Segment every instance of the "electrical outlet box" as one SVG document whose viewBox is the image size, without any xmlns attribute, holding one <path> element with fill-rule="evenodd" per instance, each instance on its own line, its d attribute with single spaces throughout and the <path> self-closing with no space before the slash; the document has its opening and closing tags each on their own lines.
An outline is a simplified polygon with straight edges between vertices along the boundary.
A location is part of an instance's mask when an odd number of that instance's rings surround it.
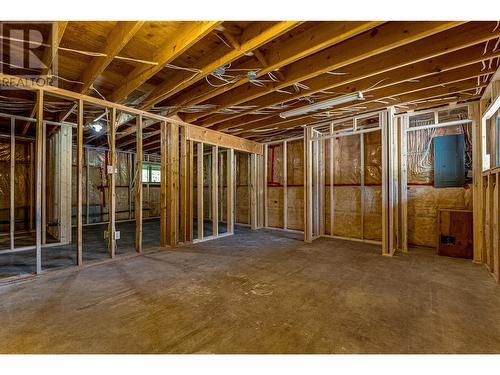
<svg viewBox="0 0 500 375">
<path fill-rule="evenodd" d="M 108 165 L 107 168 L 107 173 L 109 174 L 113 174 L 114 172 L 114 167 L 110 165 Z"/>
<path fill-rule="evenodd" d="M 120 231 L 115 231 L 115 238 L 113 239 L 118 240 L 119 240 L 121 236 L 121 235 Z M 104 239 L 108 239 L 108 231 L 104 231 Z"/>
</svg>

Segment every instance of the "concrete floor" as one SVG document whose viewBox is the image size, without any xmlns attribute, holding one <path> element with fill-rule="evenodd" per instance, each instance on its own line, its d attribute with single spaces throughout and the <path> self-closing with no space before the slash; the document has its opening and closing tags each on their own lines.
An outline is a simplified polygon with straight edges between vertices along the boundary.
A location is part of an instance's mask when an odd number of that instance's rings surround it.
<svg viewBox="0 0 500 375">
<path fill-rule="evenodd" d="M 311 244 L 303 243 L 299 234 L 268 230 L 253 231 L 238 227 L 236 235 L 171 250 L 167 250 L 86 267 L 49 273 L 32 281 L 0 287 L 0 352 L 7 353 L 500 353 L 500 288 L 483 267 L 462 259 L 440 257 L 428 250 L 418 250 L 391 258 L 381 256 L 377 246 L 340 240 L 320 239 Z"/>
<path fill-rule="evenodd" d="M 0 279 L 36 273 L 36 254 L 35 249 L 21 252 L 2 254 L 0 248 Z M 83 242 L 84 246 L 83 257 L 84 262 L 104 260 L 109 259 L 108 244 L 103 234 L 107 229 L 108 223 L 97 225 L 83 226 Z M 76 243 L 65 245 L 42 248 L 42 270 L 51 270 L 72 267 L 76 264 Z M 135 221 L 117 222 L 116 228 L 121 234 L 121 239 L 117 241 L 116 255 L 135 254 Z M 160 218 L 143 220 L 143 251 L 156 250 L 160 244 Z M 31 233 L 15 240 L 16 247 L 35 245 L 35 233 Z M 212 235 L 212 221 L 204 219 L 204 237 Z M 226 224 L 219 222 L 219 234 L 227 232 Z M 197 220 L 195 219 L 193 225 L 195 238 L 197 238 Z M 76 231 L 74 227 L 72 236 L 76 239 Z M 55 242 L 48 237 L 47 243 Z"/>
</svg>

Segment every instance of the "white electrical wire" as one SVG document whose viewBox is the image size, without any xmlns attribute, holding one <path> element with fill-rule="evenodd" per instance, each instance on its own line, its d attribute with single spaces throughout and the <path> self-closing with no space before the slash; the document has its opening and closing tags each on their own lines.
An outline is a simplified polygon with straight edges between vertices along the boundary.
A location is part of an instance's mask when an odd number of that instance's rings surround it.
<svg viewBox="0 0 500 375">
<path fill-rule="evenodd" d="M 166 64 L 164 67 L 177 70 L 182 70 L 189 71 L 195 73 L 201 73 L 202 71 L 202 70 L 195 68 L 190 68 L 182 67 L 172 64 Z"/>
<path fill-rule="evenodd" d="M 231 49 L 233 49 L 233 47 L 226 42 L 218 33 L 215 33 L 215 34 L 225 45 Z"/>
<path fill-rule="evenodd" d="M 85 51 L 70 48 L 60 47 L 59 45 L 58 49 L 63 51 L 72 52 L 89 56 L 96 57 L 107 57 L 107 54 L 97 52 Z"/>
<path fill-rule="evenodd" d="M 324 73 L 331 75 L 347 75 L 351 73 L 339 72 L 327 71 Z"/>
</svg>

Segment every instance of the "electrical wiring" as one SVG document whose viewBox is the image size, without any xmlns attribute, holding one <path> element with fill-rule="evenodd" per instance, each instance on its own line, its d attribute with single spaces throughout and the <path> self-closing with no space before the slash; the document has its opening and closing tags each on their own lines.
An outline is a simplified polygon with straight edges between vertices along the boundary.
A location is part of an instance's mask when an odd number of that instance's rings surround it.
<svg viewBox="0 0 500 375">
<path fill-rule="evenodd" d="M 156 66 L 160 64 L 157 62 L 150 61 L 138 59 L 128 57 L 120 56 L 115 56 L 115 58 L 121 60 L 130 61 Z"/>
<path fill-rule="evenodd" d="M 77 84 L 83 85 L 84 84 L 83 82 L 69 79 L 56 75 L 52 74 L 48 74 L 47 77 L 53 77 L 57 79 L 60 79 L 67 82 Z"/>
<path fill-rule="evenodd" d="M 276 82 L 280 82 L 279 81 L 274 75 L 272 72 L 268 72 L 268 75 L 271 79 L 272 80 Z"/>
<path fill-rule="evenodd" d="M 195 73 L 201 73 L 202 71 L 202 70 L 195 68 L 190 68 L 182 67 L 172 64 L 166 64 L 164 67 L 176 70 L 182 70 L 189 71 Z"/>
<path fill-rule="evenodd" d="M 107 54 L 96 52 L 86 51 L 69 48 L 59 46 L 58 49 L 64 51 L 76 53 L 85 55 L 93 57 L 107 57 Z"/>
<path fill-rule="evenodd" d="M 348 75 L 351 73 L 340 72 L 336 72 L 329 71 L 325 72 L 326 74 L 333 75 Z"/>
<path fill-rule="evenodd" d="M 213 34 L 218 37 L 228 48 L 232 49 L 233 47 L 226 42 L 218 33 Z"/>
<path fill-rule="evenodd" d="M 379 84 L 388 79 L 389 78 L 384 78 L 380 80 L 373 85 L 368 88 L 364 90 L 361 91 L 368 91 L 373 89 L 379 85 Z"/>
</svg>

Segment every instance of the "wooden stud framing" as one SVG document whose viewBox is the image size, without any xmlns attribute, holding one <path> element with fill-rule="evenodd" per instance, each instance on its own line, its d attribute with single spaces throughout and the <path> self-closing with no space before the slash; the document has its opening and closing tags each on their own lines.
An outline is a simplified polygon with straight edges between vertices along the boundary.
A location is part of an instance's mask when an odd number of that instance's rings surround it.
<svg viewBox="0 0 500 375">
<path fill-rule="evenodd" d="M 167 244 L 172 247 L 177 245 L 178 240 L 179 218 L 179 125 L 174 123 L 168 123 L 168 137 L 167 141 L 168 147 L 168 167 L 167 190 L 167 210 L 168 214 L 167 223 Z"/>
<path fill-rule="evenodd" d="M 203 153 L 204 155 L 203 148 L 203 143 L 197 143 L 197 207 L 198 211 L 197 216 L 198 234 L 198 240 L 202 240 L 204 236 L 204 221 L 203 198 L 203 192 L 204 188 L 203 183 Z"/>
<path fill-rule="evenodd" d="M 379 115 L 387 117 L 388 139 L 388 157 L 387 161 L 388 185 L 387 187 L 388 191 L 388 207 L 389 231 L 388 235 L 389 243 L 389 254 L 393 256 L 398 246 L 397 241 L 398 225 L 397 204 L 398 176 L 397 165 L 398 167 L 397 144 L 397 129 L 394 116 L 395 112 L 394 107 L 388 107 L 387 112 Z"/>
<path fill-rule="evenodd" d="M 407 116 L 403 116 L 399 118 L 400 130 L 399 134 L 400 138 L 400 145 L 401 149 L 400 154 L 400 166 L 399 195 L 400 219 L 400 230 L 399 249 L 403 252 L 408 252 L 407 227 L 407 152 L 407 143 L 408 135 L 407 137 L 408 122 L 409 120 Z"/>
<path fill-rule="evenodd" d="M 307 243 L 311 243 L 313 239 L 313 174 L 312 176 L 313 169 L 312 140 L 311 142 L 313 128 L 305 128 L 304 131 L 304 241 Z"/>
<path fill-rule="evenodd" d="M 186 218 L 187 222 L 187 241 L 191 243 L 194 238 L 193 228 L 194 216 L 194 196 L 193 192 L 194 182 L 194 157 L 195 149 L 193 141 L 187 141 L 188 151 L 188 166 L 187 170 L 188 174 L 188 180 L 186 185 L 189 190 L 188 193 L 188 217 Z"/>
<path fill-rule="evenodd" d="M 335 138 L 331 137 L 329 140 L 330 160 L 330 182 L 329 180 L 330 186 L 330 235 L 333 236 L 334 234 L 334 229 L 335 217 L 334 213 L 335 209 L 335 195 L 334 191 L 335 171 Z M 334 128 L 334 124 L 332 123 L 329 129 L 331 135 L 333 134 Z"/>
<path fill-rule="evenodd" d="M 389 159 L 388 152 L 389 154 L 388 145 L 388 129 L 387 116 L 380 116 L 379 120 L 381 123 L 382 128 L 381 132 L 382 146 L 382 255 L 390 255 L 389 242 L 389 217 L 388 208 L 389 204 L 388 181 L 388 169 L 387 167 Z"/>
<path fill-rule="evenodd" d="M 287 230 L 288 224 L 288 220 L 287 222 L 288 214 L 288 197 L 287 184 L 288 180 L 287 169 L 287 141 L 284 141 L 283 144 L 283 229 Z"/>
<path fill-rule="evenodd" d="M 42 218 L 41 232 L 42 238 L 42 245 L 46 245 L 47 225 L 47 156 L 47 137 L 46 126 L 45 122 L 42 122 L 42 186 L 41 184 L 42 192 L 42 202 L 41 200 L 42 208 L 41 206 Z"/>
<path fill-rule="evenodd" d="M 264 199 L 264 227 L 268 227 L 268 175 L 267 177 L 268 171 L 268 145 L 264 145 L 264 164 L 263 177 Z"/>
<path fill-rule="evenodd" d="M 14 241 L 15 235 L 15 161 L 16 157 L 15 146 L 15 119 L 11 117 L 11 135 L 10 144 L 11 148 L 10 165 L 10 205 L 9 203 L 10 211 L 10 223 L 9 227 L 10 233 L 9 232 L 10 242 L 10 248 L 13 252 L 15 245 Z"/>
<path fill-rule="evenodd" d="M 234 233 L 234 195 L 235 179 L 234 172 L 235 166 L 234 149 L 228 149 L 227 160 L 227 215 L 226 213 L 227 231 L 229 233 Z"/>
<path fill-rule="evenodd" d="M 136 156 L 135 177 L 134 181 L 135 187 L 135 208 L 134 212 L 135 216 L 135 249 L 137 253 L 142 253 L 143 213 L 142 203 L 143 201 L 143 183 L 142 179 L 143 161 L 143 148 L 142 125 L 142 115 L 139 115 L 136 119 L 136 147 L 137 151 Z"/>
<path fill-rule="evenodd" d="M 77 263 L 79 266 L 83 264 L 83 209 L 82 205 L 83 193 L 82 181 L 83 165 L 83 157 L 84 151 L 83 147 L 84 113 L 84 105 L 82 100 L 80 99 L 77 104 L 78 108 L 77 123 L 78 121 L 77 130 L 77 179 L 76 183 L 77 195 L 77 221 Z M 87 155 L 87 192 L 88 190 L 88 183 L 89 179 L 88 172 L 88 152 Z M 89 200 L 87 195 L 87 218 L 89 217 L 88 214 Z"/>
<path fill-rule="evenodd" d="M 483 206 L 482 191 L 483 187 L 482 166 L 482 132 L 480 108 L 480 103 L 473 103 L 469 105 L 469 114 L 470 118 L 473 122 L 472 127 L 472 144 L 473 166 L 473 221 L 474 225 L 473 232 L 473 261 L 476 263 L 482 263 L 483 231 Z"/>
<path fill-rule="evenodd" d="M 359 133 L 360 141 L 360 219 L 361 235 L 361 239 L 365 239 L 364 232 L 364 222 L 365 200 L 365 170 L 364 139 L 364 133 Z"/>
<path fill-rule="evenodd" d="M 168 135 L 167 132 L 167 124 L 164 120 L 161 124 L 161 170 L 160 177 L 161 175 L 160 194 L 160 247 L 167 247 L 167 222 L 168 218 L 167 211 L 168 204 L 167 193 L 168 169 L 167 140 Z M 148 199 L 150 198 L 148 193 Z"/>
<path fill-rule="evenodd" d="M 180 208 L 179 206 L 180 214 L 180 241 L 186 244 L 188 237 L 187 228 L 190 226 L 188 221 L 189 217 L 188 196 L 188 150 L 188 142 L 185 136 L 185 129 L 183 126 L 180 130 Z"/>
<path fill-rule="evenodd" d="M 36 274 L 41 273 L 42 270 L 41 261 L 42 231 L 42 186 L 43 152 L 43 112 L 44 90 L 37 90 L 36 115 L 36 130 L 35 153 L 35 161 L 36 165 L 35 170 L 36 176 L 35 181 L 36 185 L 35 192 L 35 217 L 36 239 Z"/>
<path fill-rule="evenodd" d="M 250 205 L 249 209 L 251 230 L 257 229 L 258 225 L 258 218 L 257 195 L 257 154 L 250 154 L 250 158 L 249 165 L 250 165 L 249 172 L 249 186 L 250 190 L 249 193 Z"/>
<path fill-rule="evenodd" d="M 111 116 L 108 130 L 109 142 L 109 164 L 107 173 L 108 175 L 108 191 L 109 197 L 108 199 L 109 203 L 108 216 L 109 220 L 108 229 L 108 250 L 110 258 L 114 258 L 116 253 L 116 172 L 117 156 L 115 144 L 116 132 L 116 108 L 111 108 Z"/>
<path fill-rule="evenodd" d="M 500 221 L 499 217 L 500 215 L 499 211 L 500 201 L 500 181 L 499 179 L 500 175 L 500 171 L 490 175 L 494 181 L 493 193 L 492 222 L 491 221 L 492 229 L 492 251 L 493 255 L 492 266 L 492 271 L 495 278 L 497 282 L 500 282 L 500 262 L 499 258 L 500 242 Z"/>
<path fill-rule="evenodd" d="M 218 146 L 212 146 L 211 167 L 211 182 L 212 180 L 210 195 L 211 193 L 211 197 L 212 225 L 212 236 L 218 236 L 218 221 L 219 223 L 218 212 L 219 212 L 218 207 L 219 200 L 218 199 L 218 181 L 219 183 L 218 174 Z"/>
<path fill-rule="evenodd" d="M 325 183 L 325 170 L 326 166 L 325 161 L 326 163 L 325 156 L 325 142 L 327 142 L 323 140 L 318 142 L 319 150 L 320 151 L 319 156 L 319 171 L 318 169 L 319 177 L 319 231 L 318 235 L 320 236 L 325 235 L 325 218 L 326 220 L 325 214 L 326 210 L 325 209 L 326 192 Z"/>
</svg>

